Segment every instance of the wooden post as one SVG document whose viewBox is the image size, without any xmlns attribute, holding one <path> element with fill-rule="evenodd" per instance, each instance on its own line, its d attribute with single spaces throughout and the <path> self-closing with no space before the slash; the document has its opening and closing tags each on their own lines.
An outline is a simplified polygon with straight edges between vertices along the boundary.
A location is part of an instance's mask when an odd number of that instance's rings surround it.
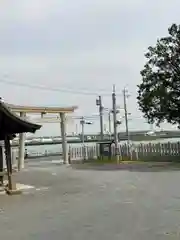
<svg viewBox="0 0 180 240">
<path fill-rule="evenodd" d="M 10 195 L 14 195 L 21 194 L 21 190 L 16 189 L 16 185 L 17 184 L 13 183 L 12 178 L 12 168 L 11 153 L 10 138 L 7 134 L 5 137 L 5 151 L 6 161 L 7 169 L 8 183 L 7 187 L 5 189 L 7 193 L 8 194 Z"/>
<path fill-rule="evenodd" d="M 9 190 L 13 190 L 12 181 L 12 167 L 11 156 L 11 152 L 10 139 L 8 135 L 6 135 L 5 138 L 5 148 L 6 162 L 7 168 L 8 184 L 8 188 Z"/>
<path fill-rule="evenodd" d="M 3 186 L 4 175 L 3 174 L 4 170 L 3 161 L 3 147 L 1 143 L 0 144 L 0 185 Z"/>
<path fill-rule="evenodd" d="M 69 153 L 68 160 L 70 165 L 71 163 L 71 157 L 72 153 L 71 155 L 72 149 L 71 151 L 71 146 L 69 146 Z"/>
</svg>

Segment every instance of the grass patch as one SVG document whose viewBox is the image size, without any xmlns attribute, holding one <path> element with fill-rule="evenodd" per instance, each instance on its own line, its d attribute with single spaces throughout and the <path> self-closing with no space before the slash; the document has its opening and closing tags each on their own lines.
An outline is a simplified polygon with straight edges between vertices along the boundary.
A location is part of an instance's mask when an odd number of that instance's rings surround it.
<svg viewBox="0 0 180 240">
<path fill-rule="evenodd" d="M 87 161 L 87 163 L 100 164 L 112 164 L 113 162 L 113 164 L 117 163 L 117 160 L 114 158 L 111 159 L 105 158 L 101 159 L 90 159 L 84 162 L 86 163 Z"/>
<path fill-rule="evenodd" d="M 118 163 L 116 157 L 112 157 L 110 160 L 108 157 L 102 157 L 104 158 L 99 159 L 101 158 L 97 159 L 90 159 L 85 161 L 85 163 L 101 164 L 113 164 L 126 163 L 130 163 L 128 164 L 133 163 L 141 163 L 145 161 L 130 160 L 128 159 L 130 158 L 128 158 L 121 160 L 120 157 Z"/>
<path fill-rule="evenodd" d="M 173 161 L 169 159 L 169 161 L 166 159 L 160 159 L 156 158 L 156 160 L 151 158 L 152 159 L 146 160 L 148 159 L 140 160 L 131 160 L 128 158 L 124 158 L 123 160 L 119 160 L 119 162 L 118 163 L 115 157 L 113 157 L 110 159 L 107 157 L 105 157 L 101 159 L 90 159 L 84 162 L 84 163 L 96 165 L 100 165 L 115 164 L 120 164 L 131 165 L 135 164 L 138 165 L 155 166 L 162 166 L 167 167 L 180 168 L 180 162 L 174 161 Z"/>
</svg>

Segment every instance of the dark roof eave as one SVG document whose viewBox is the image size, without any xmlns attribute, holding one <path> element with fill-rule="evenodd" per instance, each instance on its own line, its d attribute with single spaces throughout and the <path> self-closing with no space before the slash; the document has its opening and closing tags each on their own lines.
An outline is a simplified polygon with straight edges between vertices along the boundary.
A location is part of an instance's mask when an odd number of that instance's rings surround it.
<svg viewBox="0 0 180 240">
<path fill-rule="evenodd" d="M 38 131 L 42 126 L 38 124 L 32 123 L 19 117 L 19 116 L 12 112 L 10 108 L 6 106 L 7 105 L 2 102 L 0 102 L 0 105 L 1 111 L 13 120 L 17 122 L 18 123 L 23 125 L 24 128 L 25 126 L 28 130 L 27 132 L 35 133 L 37 129 Z"/>
</svg>

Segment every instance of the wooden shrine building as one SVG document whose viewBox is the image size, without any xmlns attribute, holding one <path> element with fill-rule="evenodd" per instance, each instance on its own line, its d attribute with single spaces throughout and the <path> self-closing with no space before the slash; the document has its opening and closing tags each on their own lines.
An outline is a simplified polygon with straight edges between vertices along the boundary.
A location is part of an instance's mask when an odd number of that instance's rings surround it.
<svg viewBox="0 0 180 240">
<path fill-rule="evenodd" d="M 4 143 L 5 155 L 6 162 L 6 166 L 7 167 L 3 166 L 3 154 L 0 154 L 0 178 L 1 186 L 4 186 L 4 176 L 7 175 L 8 185 L 7 183 L 6 189 L 8 193 L 12 193 L 12 192 L 17 190 L 13 187 L 14 185 L 12 179 L 12 168 L 11 153 L 11 149 L 10 140 L 11 140 L 16 137 L 16 134 L 21 133 L 27 133 L 25 132 L 35 133 L 35 131 L 41 128 L 41 125 L 38 125 L 25 120 L 24 120 L 17 115 L 11 111 L 10 107 L 7 106 L 0 98 L 0 140 L 5 142 Z M 4 168 L 8 169 L 7 170 L 4 174 Z M 1 153 L 2 151 L 2 146 L 1 148 Z"/>
</svg>

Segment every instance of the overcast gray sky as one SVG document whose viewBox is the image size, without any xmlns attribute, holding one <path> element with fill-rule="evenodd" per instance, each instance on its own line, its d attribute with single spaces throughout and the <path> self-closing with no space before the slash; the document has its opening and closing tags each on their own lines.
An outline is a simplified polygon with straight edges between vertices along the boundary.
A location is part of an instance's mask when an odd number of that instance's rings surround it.
<svg viewBox="0 0 180 240">
<path fill-rule="evenodd" d="M 98 90 L 104 89 L 106 93 L 111 94 L 112 85 L 116 84 L 117 90 L 117 94 L 121 94 L 123 87 L 127 87 L 131 95 L 128 101 L 128 108 L 134 118 L 130 123 L 130 129 L 148 128 L 144 121 L 137 118 L 141 116 L 136 103 L 136 86 L 141 80 L 139 72 L 143 68 L 144 60 L 144 53 L 149 45 L 155 44 L 157 38 L 167 34 L 167 29 L 173 22 L 180 24 L 180 14 L 179 16 L 180 2 L 177 0 L 166 1 L 154 0 L 40 0 L 2 0 L 0 4 L 0 29 L 1 33 L 0 42 L 0 80 L 4 79 L 19 82 L 30 84 L 44 85 L 50 88 L 67 89 L 74 91 L 82 91 L 82 89 L 87 89 L 95 95 L 79 94 L 71 94 L 59 91 L 45 91 L 0 83 L 1 95 L 8 102 L 16 104 L 53 106 L 78 105 L 79 109 L 76 114 L 79 115 L 90 115 L 97 112 L 97 108 L 95 105 L 96 94 Z M 44 126 L 40 133 L 48 135 L 57 135 L 59 128 L 58 123 Z M 87 131 L 98 131 L 98 122 L 94 120 L 94 125 L 87 127 Z M 104 106 L 111 107 L 111 96 L 103 98 Z M 118 105 L 122 106 L 122 97 L 119 95 L 117 99 Z M 72 131 L 74 127 L 70 126 L 68 131 Z M 103 95 L 104 91 L 98 92 Z M 123 125 L 120 129 L 124 129 Z"/>
</svg>

